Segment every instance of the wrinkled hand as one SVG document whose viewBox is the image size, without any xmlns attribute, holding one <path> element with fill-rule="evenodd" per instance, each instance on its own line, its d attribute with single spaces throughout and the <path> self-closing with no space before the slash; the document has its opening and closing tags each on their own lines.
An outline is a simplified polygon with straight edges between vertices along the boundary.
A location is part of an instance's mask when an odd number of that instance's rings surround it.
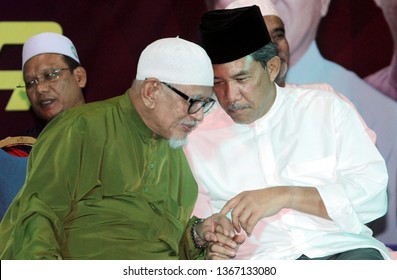
<svg viewBox="0 0 397 280">
<path fill-rule="evenodd" d="M 206 219 L 201 223 L 196 226 L 196 230 L 199 236 L 202 240 L 206 240 L 208 242 L 218 242 L 218 236 L 224 236 L 223 243 L 227 242 L 229 241 L 232 246 L 234 242 L 232 240 L 235 235 L 235 231 L 233 226 L 230 220 L 223 214 L 217 213 L 219 214 L 214 214 Z"/>
<path fill-rule="evenodd" d="M 218 235 L 218 242 L 210 242 L 207 247 L 207 250 L 206 259 L 211 260 L 227 260 L 231 259 L 235 257 L 240 245 L 245 241 L 245 236 L 243 235 L 236 235 L 233 239 L 235 245 L 232 246 L 226 245 L 228 240 L 223 239 L 226 238 L 224 235 L 220 235 L 219 237 Z"/>
<path fill-rule="evenodd" d="M 231 209 L 232 222 L 237 232 L 241 232 L 241 227 L 245 230 L 248 236 L 250 236 L 258 221 L 263 218 L 271 216 L 279 212 L 285 204 L 284 187 L 272 187 L 262 189 L 242 192 L 227 202 L 220 213 L 226 215 Z"/>
<path fill-rule="evenodd" d="M 245 236 L 237 235 L 236 236 L 234 228 L 230 220 L 224 215 L 219 213 L 213 215 L 206 219 L 201 223 L 197 224 L 196 229 L 197 233 L 201 239 L 205 240 L 208 242 L 206 258 L 215 260 L 228 259 L 235 257 L 240 244 L 242 244 L 245 240 Z"/>
</svg>

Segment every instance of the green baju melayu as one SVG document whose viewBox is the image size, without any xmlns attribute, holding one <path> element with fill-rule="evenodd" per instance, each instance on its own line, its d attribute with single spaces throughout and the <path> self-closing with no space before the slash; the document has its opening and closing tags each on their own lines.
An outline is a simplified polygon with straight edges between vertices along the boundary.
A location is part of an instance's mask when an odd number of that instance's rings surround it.
<svg viewBox="0 0 397 280">
<path fill-rule="evenodd" d="M 0 259 L 178 259 L 180 254 L 196 253 L 189 237 L 189 219 L 197 197 L 197 185 L 191 173 L 182 149 L 171 149 L 167 140 L 154 136 L 152 132 L 144 123 L 132 105 L 128 93 L 105 101 L 93 103 L 74 108 L 60 115 L 49 124 L 40 136 L 30 155 L 26 182 L 7 212 L 0 226 Z"/>
</svg>

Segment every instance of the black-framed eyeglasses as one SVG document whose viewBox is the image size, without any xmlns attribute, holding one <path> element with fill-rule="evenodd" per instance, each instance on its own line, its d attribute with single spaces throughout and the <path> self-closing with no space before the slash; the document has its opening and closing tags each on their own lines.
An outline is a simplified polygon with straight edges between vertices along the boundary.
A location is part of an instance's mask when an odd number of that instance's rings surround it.
<svg viewBox="0 0 397 280">
<path fill-rule="evenodd" d="M 190 103 L 188 110 L 188 114 L 193 114 L 197 113 L 202 107 L 204 109 L 204 113 L 208 112 L 214 104 L 215 100 L 211 98 L 209 98 L 205 100 L 195 99 L 191 97 L 190 97 L 174 87 L 169 84 L 165 82 L 160 82 L 163 84 L 188 102 Z"/>
<path fill-rule="evenodd" d="M 58 69 L 51 69 L 29 81 L 25 82 L 25 84 L 23 85 L 18 85 L 17 88 L 21 88 L 32 89 L 37 86 L 40 82 L 44 82 L 49 83 L 54 81 L 58 79 L 62 71 L 66 70 L 70 70 L 70 68 L 62 68 Z"/>
</svg>

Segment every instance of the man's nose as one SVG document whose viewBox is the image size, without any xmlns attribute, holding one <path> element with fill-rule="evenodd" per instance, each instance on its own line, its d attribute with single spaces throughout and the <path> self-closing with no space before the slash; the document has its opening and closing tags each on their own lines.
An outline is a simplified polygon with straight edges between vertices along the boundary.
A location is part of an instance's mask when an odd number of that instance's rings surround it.
<svg viewBox="0 0 397 280">
<path fill-rule="evenodd" d="M 232 82 L 227 82 L 226 84 L 225 95 L 226 99 L 227 97 L 227 101 L 232 102 L 232 103 L 236 101 L 241 99 L 240 89 L 238 85 L 236 83 Z"/>
<path fill-rule="evenodd" d="M 39 81 L 35 86 L 35 89 L 33 90 L 37 91 L 35 92 L 39 94 L 43 93 L 48 92 L 49 88 L 49 84 L 47 82 L 43 81 Z"/>
</svg>

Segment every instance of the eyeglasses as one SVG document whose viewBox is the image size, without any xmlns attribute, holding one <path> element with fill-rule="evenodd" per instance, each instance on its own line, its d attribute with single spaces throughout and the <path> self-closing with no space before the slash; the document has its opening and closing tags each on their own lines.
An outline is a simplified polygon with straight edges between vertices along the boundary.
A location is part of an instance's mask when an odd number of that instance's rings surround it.
<svg viewBox="0 0 397 280">
<path fill-rule="evenodd" d="M 51 69 L 44 73 L 27 82 L 25 82 L 25 85 L 18 85 L 17 88 L 25 88 L 28 90 L 35 88 L 40 82 L 50 83 L 58 79 L 62 71 L 66 70 L 70 70 L 70 68 L 62 68 L 58 69 Z"/>
<path fill-rule="evenodd" d="M 208 112 L 211 108 L 215 102 L 215 100 L 211 98 L 209 98 L 205 100 L 195 99 L 190 97 L 174 87 L 167 83 L 163 82 L 160 82 L 165 85 L 170 89 L 188 102 L 190 103 L 190 105 L 188 109 L 188 113 L 190 114 L 194 114 L 198 112 L 201 108 L 204 108 L 204 113 Z"/>
</svg>

